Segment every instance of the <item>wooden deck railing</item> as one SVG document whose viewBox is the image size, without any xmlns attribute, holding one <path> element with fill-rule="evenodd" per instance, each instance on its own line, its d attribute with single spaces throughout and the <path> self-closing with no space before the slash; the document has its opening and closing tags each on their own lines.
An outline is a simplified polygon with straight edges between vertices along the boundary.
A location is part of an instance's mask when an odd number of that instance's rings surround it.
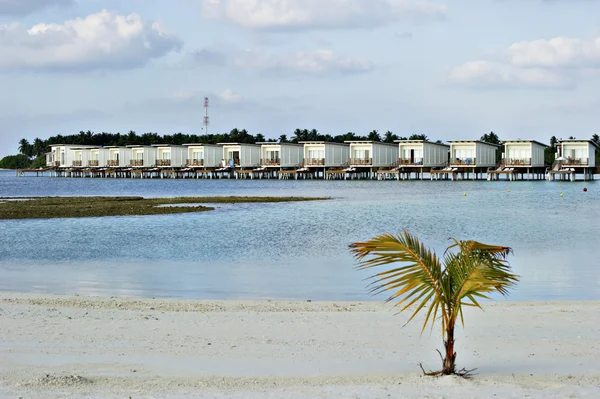
<svg viewBox="0 0 600 399">
<path fill-rule="evenodd" d="M 466 158 L 460 159 L 454 158 L 456 159 L 451 159 L 450 164 L 453 165 L 469 165 L 476 166 L 476 158 Z"/>
<path fill-rule="evenodd" d="M 60 167 L 61 165 L 60 161 L 55 161 L 54 164 L 55 167 Z"/>
<path fill-rule="evenodd" d="M 134 166 L 139 167 L 144 166 L 144 161 L 142 160 L 131 160 L 130 162 L 130 166 Z"/>
<path fill-rule="evenodd" d="M 83 163 L 81 160 L 75 160 L 72 162 L 72 166 L 75 167 L 81 167 Z"/>
<path fill-rule="evenodd" d="M 165 166 L 171 166 L 171 160 L 165 159 L 158 159 L 160 160 L 156 160 L 156 166 L 162 167 Z"/>
<path fill-rule="evenodd" d="M 590 163 L 588 158 L 570 158 L 570 157 L 563 161 L 562 160 L 562 165 L 575 166 L 586 166 Z"/>
<path fill-rule="evenodd" d="M 107 166 L 112 167 L 118 167 L 119 165 L 119 160 L 108 160 L 107 162 Z"/>
<path fill-rule="evenodd" d="M 325 164 L 325 158 L 305 158 L 304 161 L 304 166 L 324 166 Z"/>
<path fill-rule="evenodd" d="M 187 159 L 186 162 L 186 166 L 204 166 L 204 160 L 202 159 Z"/>
<path fill-rule="evenodd" d="M 233 158 L 233 162 L 234 166 L 239 167 L 241 164 L 240 159 L 234 159 Z M 227 166 L 231 165 L 231 161 L 232 161 L 231 159 L 228 159 L 226 164 Z"/>
<path fill-rule="evenodd" d="M 398 161 L 398 165 L 423 165 L 423 158 L 412 158 L 414 159 L 406 158 L 399 158 Z"/>
<path fill-rule="evenodd" d="M 89 160 L 88 162 L 88 166 L 91 167 L 98 167 L 99 165 L 99 161 L 97 160 Z"/>
<path fill-rule="evenodd" d="M 277 159 L 261 159 L 261 165 L 266 166 L 280 166 L 281 163 L 279 158 L 275 158 Z"/>
<path fill-rule="evenodd" d="M 505 166 L 530 166 L 531 164 L 531 158 L 508 158 L 506 159 L 502 159 L 501 164 Z"/>
<path fill-rule="evenodd" d="M 349 165 L 372 165 L 372 158 L 367 159 L 355 158 L 350 158 L 349 163 Z"/>
</svg>

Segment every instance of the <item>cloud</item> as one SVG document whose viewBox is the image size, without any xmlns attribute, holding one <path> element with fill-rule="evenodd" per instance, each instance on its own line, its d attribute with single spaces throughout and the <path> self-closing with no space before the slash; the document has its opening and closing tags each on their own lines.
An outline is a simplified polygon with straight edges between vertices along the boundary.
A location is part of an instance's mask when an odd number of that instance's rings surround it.
<svg viewBox="0 0 600 399">
<path fill-rule="evenodd" d="M 473 61 L 464 64 L 449 71 L 444 82 L 449 85 L 477 88 L 525 88 L 548 89 L 566 89 L 574 87 L 572 82 L 558 74 L 552 71 L 539 68 L 520 68 L 509 65 L 485 61 Z"/>
<path fill-rule="evenodd" d="M 343 74 L 368 72 L 374 69 L 374 64 L 367 60 L 338 54 L 330 50 L 301 51 L 279 54 L 262 50 L 246 49 L 248 50 L 233 50 L 226 52 L 215 50 L 200 50 L 192 54 L 193 64 L 198 65 L 226 65 L 235 69 L 287 74 L 322 75 L 339 73 Z"/>
<path fill-rule="evenodd" d="M 509 46 L 498 58 L 495 62 L 484 60 L 468 62 L 451 70 L 447 75 L 446 83 L 454 85 L 489 88 L 493 87 L 526 88 L 574 88 L 575 84 L 571 77 L 578 73 L 582 76 L 593 75 L 595 71 L 600 72 L 600 37 L 589 40 L 561 37 L 556 37 L 551 39 L 516 42 Z"/>
<path fill-rule="evenodd" d="M 58 6 L 62 7 L 74 5 L 74 0 L 0 0 L 0 16 L 23 16 L 50 7 Z"/>
<path fill-rule="evenodd" d="M 229 104 L 241 103 L 245 99 L 239 94 L 230 89 L 224 89 L 218 96 L 219 99 L 223 102 Z"/>
<path fill-rule="evenodd" d="M 511 64 L 523 67 L 533 67 L 556 68 L 564 67 L 569 68 L 596 68 L 600 67 L 600 37 L 587 41 L 576 39 L 561 37 L 557 37 L 549 40 L 545 40 L 525 41 L 512 44 L 508 50 L 508 57 Z"/>
<path fill-rule="evenodd" d="M 235 62 L 235 66 L 240 68 L 263 71 L 270 71 L 284 73 L 288 72 L 313 75 L 317 75 L 331 73 L 354 73 L 367 72 L 372 70 L 373 66 L 369 61 L 337 54 L 329 50 L 301 51 L 280 55 L 262 51 L 247 50 L 237 55 Z"/>
<path fill-rule="evenodd" d="M 446 11 L 446 7 L 426 0 L 328 0 L 326 5 L 323 0 L 203 0 L 203 13 L 205 17 L 229 22 L 250 29 L 306 29 L 371 28 L 402 21 L 418 21 L 444 18 Z"/>
<path fill-rule="evenodd" d="M 166 32 L 159 22 L 145 22 L 137 13 L 125 16 L 104 10 L 86 17 L 67 21 L 62 24 L 38 24 L 28 29 L 20 24 L 0 25 L 0 69 L 23 69 L 61 71 L 87 71 L 99 69 L 124 69 L 140 67 L 152 59 L 161 57 L 172 51 L 177 51 L 183 46 L 180 39 Z"/>
<path fill-rule="evenodd" d="M 191 54 L 192 61 L 197 64 L 211 65 L 224 66 L 227 62 L 227 55 L 217 50 L 201 49 L 196 51 Z"/>
</svg>

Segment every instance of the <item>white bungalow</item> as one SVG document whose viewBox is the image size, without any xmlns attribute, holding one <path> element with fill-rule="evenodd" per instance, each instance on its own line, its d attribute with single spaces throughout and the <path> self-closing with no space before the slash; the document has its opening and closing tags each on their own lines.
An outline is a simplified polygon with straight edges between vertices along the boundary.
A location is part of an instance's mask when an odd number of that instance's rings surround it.
<svg viewBox="0 0 600 399">
<path fill-rule="evenodd" d="M 503 142 L 504 148 L 504 152 L 502 158 L 502 165 L 506 167 L 529 168 L 545 167 L 544 149 L 549 146 L 534 140 L 507 140 Z"/>
<path fill-rule="evenodd" d="M 590 140 L 566 139 L 564 140 L 560 140 L 557 149 L 556 159 L 561 161 L 562 166 L 577 167 L 595 167 L 595 155 L 597 150 L 599 150 L 597 144 Z"/>
<path fill-rule="evenodd" d="M 222 146 L 209 144 L 184 144 L 187 148 L 186 167 L 194 167 L 215 168 L 221 165 L 221 160 L 223 156 L 223 151 Z"/>
<path fill-rule="evenodd" d="M 345 141 L 350 145 L 349 150 L 349 167 L 392 167 L 397 162 L 398 156 L 398 146 L 394 144 L 371 141 Z"/>
<path fill-rule="evenodd" d="M 454 140 L 450 142 L 450 166 L 455 167 L 487 168 L 496 166 L 496 154 L 498 149 L 498 145 L 475 140 Z"/>
<path fill-rule="evenodd" d="M 399 166 L 428 168 L 436 168 L 448 166 L 449 152 L 450 146 L 445 144 L 425 141 L 426 140 L 397 140 L 399 153 L 398 164 Z"/>
<path fill-rule="evenodd" d="M 108 146 L 104 148 L 108 151 L 106 162 L 106 167 L 122 167 L 130 165 L 131 155 L 131 149 L 127 147 L 121 146 Z"/>
<path fill-rule="evenodd" d="M 152 146 L 156 148 L 156 161 L 155 165 L 159 167 L 170 167 L 179 168 L 185 166 L 187 158 L 187 147 L 181 145 L 156 144 Z"/>
<path fill-rule="evenodd" d="M 316 141 L 299 142 L 304 145 L 304 160 L 303 165 L 306 167 L 320 167 L 324 168 L 331 167 L 342 167 L 347 165 L 350 152 L 350 145 L 343 143 Z"/>
<path fill-rule="evenodd" d="M 136 145 L 126 146 L 131 149 L 130 160 L 130 166 L 139 167 L 151 167 L 155 166 L 156 162 L 156 151 L 155 147 L 150 146 Z"/>
<path fill-rule="evenodd" d="M 259 143 L 261 146 L 261 166 L 266 167 L 289 168 L 297 168 L 302 166 L 304 150 L 303 145 L 291 143 Z"/>
<path fill-rule="evenodd" d="M 260 166 L 261 149 L 261 145 L 242 143 L 219 143 L 217 144 L 222 145 L 224 166 L 227 166 L 231 168 L 239 167 L 240 168 L 254 168 Z"/>
<path fill-rule="evenodd" d="M 103 167 L 107 166 L 108 161 L 109 149 L 102 147 L 89 147 L 89 157 L 85 166 L 92 167 L 90 168 L 97 167 Z"/>
<path fill-rule="evenodd" d="M 74 159 L 74 152 L 71 150 L 75 148 L 79 148 L 82 146 L 74 145 L 57 144 L 50 146 L 51 152 L 50 150 L 51 156 L 46 158 L 50 158 L 54 161 L 52 166 L 57 167 L 72 167 Z"/>
</svg>

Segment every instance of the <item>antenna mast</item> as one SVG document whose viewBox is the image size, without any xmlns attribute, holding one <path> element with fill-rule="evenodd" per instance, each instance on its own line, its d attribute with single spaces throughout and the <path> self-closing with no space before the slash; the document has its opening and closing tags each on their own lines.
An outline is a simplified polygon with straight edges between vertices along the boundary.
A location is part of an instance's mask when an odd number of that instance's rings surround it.
<svg viewBox="0 0 600 399">
<path fill-rule="evenodd" d="M 203 128 L 205 136 L 207 133 L 208 135 L 209 118 L 208 113 L 209 103 L 209 99 L 210 98 L 206 97 L 204 99 L 204 106 L 205 114 L 203 120 Z"/>
</svg>

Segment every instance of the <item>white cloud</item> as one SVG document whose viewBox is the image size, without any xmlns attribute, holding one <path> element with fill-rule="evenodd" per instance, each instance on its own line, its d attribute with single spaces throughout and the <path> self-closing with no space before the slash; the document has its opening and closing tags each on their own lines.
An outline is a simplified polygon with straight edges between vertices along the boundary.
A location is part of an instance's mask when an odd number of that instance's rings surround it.
<svg viewBox="0 0 600 399">
<path fill-rule="evenodd" d="M 496 62 L 485 60 L 469 62 L 451 70 L 447 76 L 446 83 L 474 87 L 480 87 L 565 88 L 571 88 L 575 86 L 572 77 L 578 73 L 580 76 L 593 75 L 595 70 L 600 72 L 600 37 L 588 40 L 560 37 L 556 37 L 548 40 L 525 41 L 514 43 L 502 53 Z"/>
<path fill-rule="evenodd" d="M 27 69 L 64 71 L 68 70 L 83 71 L 99 69 L 123 69 L 144 66 L 149 60 L 161 57 L 172 51 L 178 51 L 182 45 L 181 40 L 165 31 L 158 22 L 145 22 L 136 13 L 125 16 L 104 10 L 86 17 L 67 21 L 62 24 L 38 24 L 28 29 L 20 24 L 0 25 L 0 69 L 13 69 L 20 68 Z"/>
<path fill-rule="evenodd" d="M 425 19 L 438 19 L 443 18 L 447 7 L 425 0 L 274 0 L 203 0 L 203 12 L 206 17 L 230 22 L 249 29 L 279 29 L 332 28 L 356 28 L 375 27 L 400 21 L 419 21 Z"/>
<path fill-rule="evenodd" d="M 509 61 L 516 66 L 527 67 L 537 67 L 552 68 L 561 67 L 584 68 L 596 68 L 600 67 L 600 37 L 587 41 L 576 39 L 561 37 L 557 37 L 549 40 L 543 40 L 527 41 L 515 43 L 509 47 L 508 52 Z"/>
<path fill-rule="evenodd" d="M 240 68 L 285 73 L 296 73 L 314 75 L 318 75 L 330 73 L 354 73 L 367 72 L 373 69 L 373 64 L 365 60 L 337 54 L 329 50 L 303 51 L 279 55 L 263 51 L 247 50 L 237 55 L 234 62 L 236 67 Z"/>
<path fill-rule="evenodd" d="M 228 66 L 232 68 L 284 74 L 321 75 L 339 73 L 357 73 L 368 72 L 374 69 L 374 64 L 367 60 L 338 54 L 330 50 L 300 51 L 279 54 L 262 50 L 255 50 L 251 49 L 243 50 L 230 49 L 228 52 L 202 49 L 191 54 L 187 61 L 191 60 L 191 65 L 209 65 Z"/>
<path fill-rule="evenodd" d="M 4 15 L 9 16 L 23 16 L 49 7 L 58 6 L 69 6 L 74 4 L 74 0 L 0 0 L 0 16 Z"/>
<path fill-rule="evenodd" d="M 446 77 L 445 83 L 450 85 L 470 87 L 493 88 L 526 88 L 549 89 L 565 89 L 573 87 L 571 82 L 555 72 L 540 68 L 520 68 L 509 65 L 490 62 L 488 61 L 475 61 L 466 63 L 449 71 Z"/>
<path fill-rule="evenodd" d="M 218 98 L 223 102 L 229 104 L 241 103 L 245 99 L 239 94 L 230 89 L 225 89 L 219 94 Z"/>
</svg>

